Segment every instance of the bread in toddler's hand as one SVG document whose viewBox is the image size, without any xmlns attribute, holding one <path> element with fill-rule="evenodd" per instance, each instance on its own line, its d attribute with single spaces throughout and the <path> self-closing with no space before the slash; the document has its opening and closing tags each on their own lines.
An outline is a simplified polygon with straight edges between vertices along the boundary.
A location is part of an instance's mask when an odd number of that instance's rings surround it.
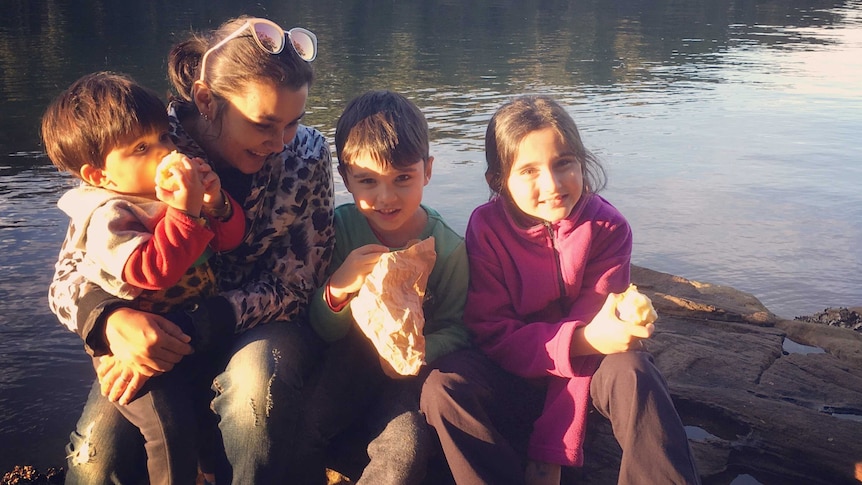
<svg viewBox="0 0 862 485">
<path fill-rule="evenodd" d="M 155 184 L 164 190 L 172 192 L 178 190 L 180 187 L 178 180 L 171 171 L 171 168 L 175 166 L 182 166 L 185 156 L 175 150 L 164 157 L 156 169 Z"/>
<path fill-rule="evenodd" d="M 609 298 L 615 298 L 615 307 L 618 318 L 623 321 L 630 324 L 643 326 L 655 322 L 657 318 L 657 314 L 650 299 L 645 295 L 638 291 L 636 285 L 630 284 L 624 293 L 609 295 Z"/>
<path fill-rule="evenodd" d="M 417 375 L 425 359 L 424 315 L 422 306 L 429 276 L 437 258 L 433 236 L 404 249 L 383 254 L 351 303 L 351 313 L 357 325 L 373 344 L 379 355 L 389 363 L 395 371 L 402 375 Z"/>
</svg>

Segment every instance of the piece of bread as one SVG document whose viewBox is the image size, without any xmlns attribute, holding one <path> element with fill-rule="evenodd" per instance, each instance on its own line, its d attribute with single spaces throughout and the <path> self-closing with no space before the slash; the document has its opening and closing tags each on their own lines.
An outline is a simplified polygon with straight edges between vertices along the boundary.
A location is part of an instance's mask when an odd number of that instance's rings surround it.
<svg viewBox="0 0 862 485">
<path fill-rule="evenodd" d="M 424 362 L 425 352 L 425 339 L 423 331 L 425 320 L 422 306 L 429 276 L 436 260 L 436 252 L 432 236 L 405 249 L 391 252 L 382 255 L 357 294 L 351 302 L 351 313 L 360 329 L 373 344 L 379 355 L 389 363 L 395 371 L 402 375 L 416 375 Z"/>
<path fill-rule="evenodd" d="M 645 295 L 639 292 L 634 284 L 630 284 L 626 291 L 620 294 L 614 295 L 616 302 L 616 311 L 619 319 L 630 324 L 643 326 L 655 322 L 657 318 L 657 314 L 650 299 Z"/>
<path fill-rule="evenodd" d="M 179 183 L 174 175 L 170 171 L 172 167 L 182 164 L 185 157 L 175 150 L 165 156 L 158 166 L 156 170 L 155 182 L 157 186 L 167 191 L 175 191 L 180 188 Z"/>
</svg>

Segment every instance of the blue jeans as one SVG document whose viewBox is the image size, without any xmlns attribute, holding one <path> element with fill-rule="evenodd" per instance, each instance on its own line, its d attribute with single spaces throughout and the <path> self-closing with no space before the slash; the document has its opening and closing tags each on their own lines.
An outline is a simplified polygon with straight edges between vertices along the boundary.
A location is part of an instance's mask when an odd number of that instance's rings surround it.
<svg viewBox="0 0 862 485">
<path fill-rule="evenodd" d="M 216 483 L 283 483 L 288 471 L 286 464 L 295 442 L 300 396 L 306 379 L 320 358 L 323 343 L 305 323 L 283 323 L 279 322 L 255 327 L 236 337 L 223 372 L 214 379 L 212 388 L 216 395 L 211 405 L 219 420 L 218 426 L 224 447 L 219 447 L 220 459 L 216 460 Z M 68 463 L 67 484 L 91 484 L 96 483 L 133 484 L 146 483 L 144 441 L 141 435 L 100 392 L 97 383 L 91 392 L 67 449 Z"/>
</svg>

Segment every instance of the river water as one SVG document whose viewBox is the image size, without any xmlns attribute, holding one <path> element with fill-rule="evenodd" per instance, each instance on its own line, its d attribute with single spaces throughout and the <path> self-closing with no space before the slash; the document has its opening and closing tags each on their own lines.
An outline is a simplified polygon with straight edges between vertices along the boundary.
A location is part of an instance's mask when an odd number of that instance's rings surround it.
<svg viewBox="0 0 862 485">
<path fill-rule="evenodd" d="M 336 118 L 347 100 L 368 89 L 391 88 L 409 96 L 426 112 L 431 128 L 435 172 L 425 199 L 462 232 L 471 210 L 489 196 L 483 177 L 482 137 L 489 117 L 500 104 L 517 93 L 546 93 L 558 97 L 579 124 L 585 144 L 601 158 L 610 178 L 604 195 L 626 214 L 634 229 L 634 263 L 654 269 L 750 292 L 777 314 L 790 318 L 835 306 L 862 305 L 862 10 L 862 1 L 736 0 L 645 1 L 481 0 L 469 4 L 450 0 L 400 1 L 301 0 L 289 2 L 220 0 L 123 2 L 106 0 L 2 0 L 0 8 L 0 473 L 21 462 L 43 467 L 62 463 L 63 447 L 93 376 L 78 337 L 59 326 L 47 308 L 45 293 L 67 221 L 54 203 L 72 181 L 56 172 L 42 154 L 38 138 L 39 117 L 50 99 L 75 79 L 91 71 L 108 69 L 126 72 L 159 92 L 167 92 L 164 67 L 167 50 L 188 28 L 203 29 L 243 12 L 268 17 L 285 27 L 304 26 L 319 34 L 320 50 L 306 121 L 331 138 Z M 339 201 L 349 200 L 339 184 Z"/>
</svg>

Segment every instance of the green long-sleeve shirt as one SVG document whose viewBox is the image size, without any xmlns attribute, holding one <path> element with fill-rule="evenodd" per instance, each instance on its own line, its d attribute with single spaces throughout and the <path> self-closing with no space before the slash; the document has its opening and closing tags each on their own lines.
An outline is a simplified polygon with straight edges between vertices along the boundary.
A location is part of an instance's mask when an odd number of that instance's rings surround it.
<svg viewBox="0 0 862 485">
<path fill-rule="evenodd" d="M 420 237 L 422 241 L 432 235 L 435 239 L 436 261 L 429 277 L 423 307 L 425 322 L 423 332 L 426 339 L 426 363 L 431 363 L 438 357 L 471 345 L 470 336 L 462 321 L 462 317 L 469 281 L 468 262 L 463 238 L 453 231 L 434 209 L 421 205 L 428 215 L 428 221 Z M 352 250 L 368 244 L 381 244 L 371 229 L 366 219 L 352 203 L 339 206 L 335 211 L 335 228 L 336 242 L 329 271 L 330 275 L 342 264 Z M 310 320 L 313 327 L 324 340 L 331 342 L 344 337 L 354 323 L 349 303 L 337 312 L 333 311 L 325 301 L 325 285 L 316 291 L 310 306 Z"/>
</svg>

